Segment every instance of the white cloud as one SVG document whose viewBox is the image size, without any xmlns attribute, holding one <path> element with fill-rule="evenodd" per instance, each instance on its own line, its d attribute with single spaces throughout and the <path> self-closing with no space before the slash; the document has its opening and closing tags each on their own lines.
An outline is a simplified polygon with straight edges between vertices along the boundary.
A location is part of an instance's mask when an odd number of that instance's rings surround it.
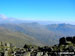
<svg viewBox="0 0 75 56">
<path fill-rule="evenodd" d="M 4 15 L 0 14 L 0 19 L 6 20 L 8 18 Z"/>
<path fill-rule="evenodd" d="M 2 14 L 0 14 L 0 20 L 5 20 L 14 21 L 15 19 L 16 18 L 10 17 L 8 17 Z"/>
</svg>

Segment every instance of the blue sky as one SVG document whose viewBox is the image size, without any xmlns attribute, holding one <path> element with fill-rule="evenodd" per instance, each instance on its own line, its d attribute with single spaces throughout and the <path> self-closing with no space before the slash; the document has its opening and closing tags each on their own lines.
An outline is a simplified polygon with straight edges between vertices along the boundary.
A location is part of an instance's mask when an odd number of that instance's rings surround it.
<svg viewBox="0 0 75 56">
<path fill-rule="evenodd" d="M 75 19 L 75 0 L 0 0 L 0 14 L 5 15 L 8 17 L 12 17 L 25 20 L 27 19 L 30 20 L 46 20 L 55 21 L 70 22 L 71 21 L 72 22 L 73 21 L 74 23 Z"/>
</svg>

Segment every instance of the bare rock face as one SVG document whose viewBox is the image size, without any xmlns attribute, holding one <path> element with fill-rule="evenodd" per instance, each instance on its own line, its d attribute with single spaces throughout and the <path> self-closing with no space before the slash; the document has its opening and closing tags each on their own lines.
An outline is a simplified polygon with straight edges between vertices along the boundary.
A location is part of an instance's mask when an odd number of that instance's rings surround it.
<svg viewBox="0 0 75 56">
<path fill-rule="evenodd" d="M 72 42 L 75 44 L 75 37 L 74 35 Z"/>
<path fill-rule="evenodd" d="M 66 43 L 66 39 L 67 38 L 64 37 L 60 38 L 59 43 L 60 44 L 65 44 Z"/>
</svg>

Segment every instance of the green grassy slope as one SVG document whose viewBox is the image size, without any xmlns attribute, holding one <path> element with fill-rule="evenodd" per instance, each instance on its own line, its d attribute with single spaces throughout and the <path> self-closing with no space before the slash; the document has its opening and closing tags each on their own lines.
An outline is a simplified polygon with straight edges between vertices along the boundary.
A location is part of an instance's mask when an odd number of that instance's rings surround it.
<svg viewBox="0 0 75 56">
<path fill-rule="evenodd" d="M 4 29 L 6 28 L 0 27 L 0 41 L 9 42 L 14 44 L 18 47 L 23 47 L 26 42 L 26 44 L 39 45 L 43 45 L 41 44 L 40 43 L 40 42 L 34 38 L 32 37 L 19 32 L 15 32 Z"/>
</svg>

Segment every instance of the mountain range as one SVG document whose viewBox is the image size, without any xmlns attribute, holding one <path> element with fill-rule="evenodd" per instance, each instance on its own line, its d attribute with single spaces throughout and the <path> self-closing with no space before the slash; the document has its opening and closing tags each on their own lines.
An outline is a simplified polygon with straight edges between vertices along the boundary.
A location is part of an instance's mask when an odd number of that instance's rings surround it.
<svg viewBox="0 0 75 56">
<path fill-rule="evenodd" d="M 21 47 L 25 44 L 28 44 L 40 46 L 48 45 L 51 46 L 58 43 L 59 38 L 65 36 L 74 36 L 75 34 L 75 25 L 68 24 L 62 23 L 64 24 L 53 24 L 43 25 L 36 22 L 28 23 L 23 23 L 25 22 L 21 23 L 16 23 L 18 24 L 14 23 L 1 23 L 0 26 L 0 41 L 6 41 L 11 43 L 15 43 L 15 45 Z"/>
<path fill-rule="evenodd" d="M 9 42 L 14 44 L 18 47 L 23 47 L 25 43 L 26 44 L 33 45 L 42 46 L 47 45 L 51 46 L 58 43 L 60 41 L 58 41 L 60 37 L 67 36 L 74 36 L 75 34 L 75 25 L 67 24 L 64 23 L 60 24 L 52 24 L 53 23 L 51 22 L 43 21 L 35 22 L 37 21 L 33 22 L 35 21 L 30 21 L 18 20 L 14 18 L 9 18 L 3 15 L 0 15 L 0 41 L 4 41 Z M 52 23 L 50 24 L 48 23 Z"/>
</svg>

